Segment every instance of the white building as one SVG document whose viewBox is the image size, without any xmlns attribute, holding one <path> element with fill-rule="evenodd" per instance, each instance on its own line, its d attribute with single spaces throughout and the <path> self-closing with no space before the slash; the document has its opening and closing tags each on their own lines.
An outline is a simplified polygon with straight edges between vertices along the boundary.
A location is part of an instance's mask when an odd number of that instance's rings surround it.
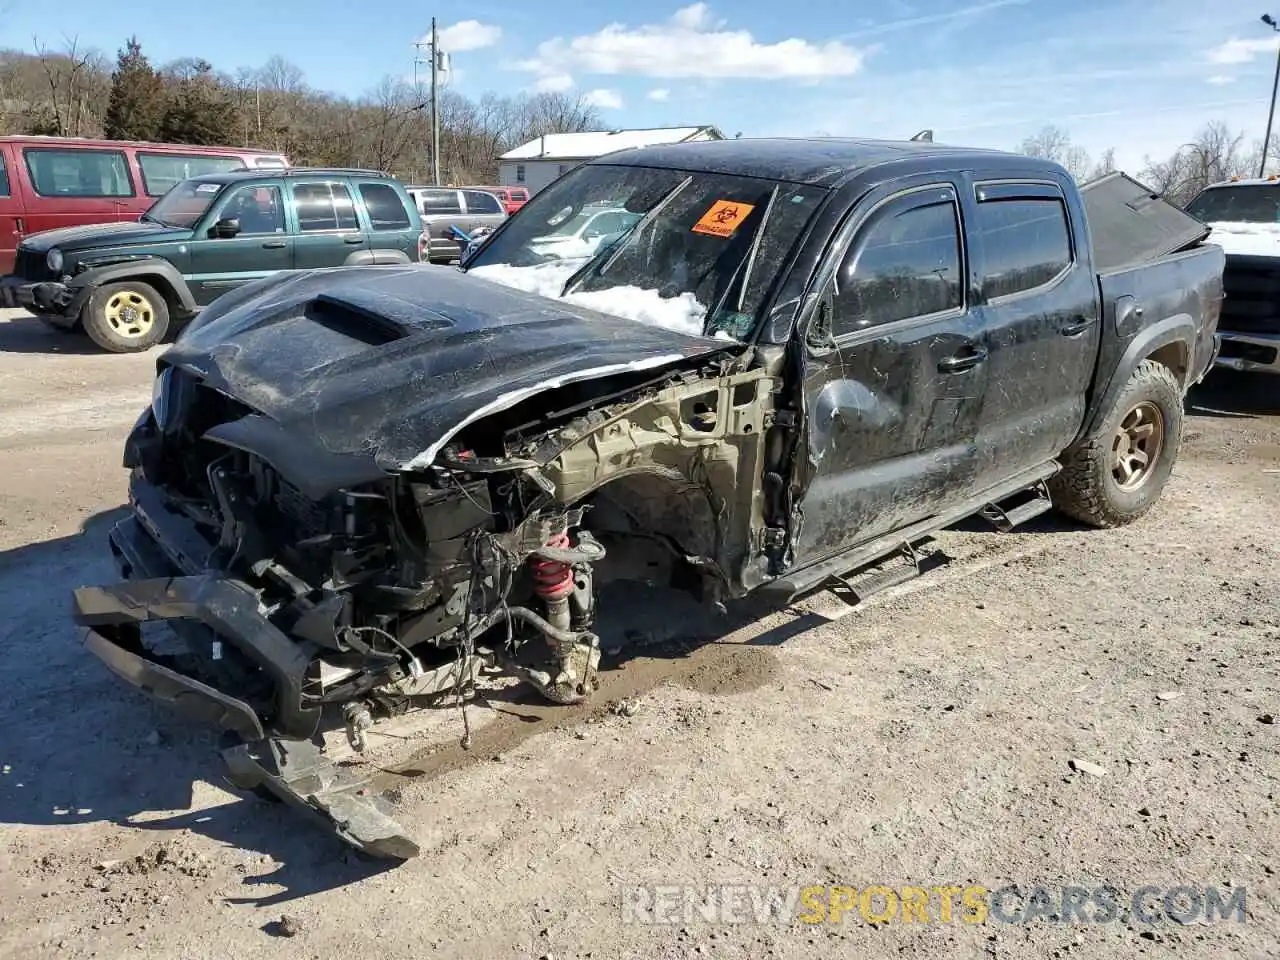
<svg viewBox="0 0 1280 960">
<path fill-rule="evenodd" d="M 532 195 L 555 180 L 577 164 L 615 151 L 655 145 L 725 139 L 723 135 L 715 126 L 680 127 L 551 134 L 534 139 L 506 153 L 499 157 L 499 186 L 525 186 Z"/>
</svg>

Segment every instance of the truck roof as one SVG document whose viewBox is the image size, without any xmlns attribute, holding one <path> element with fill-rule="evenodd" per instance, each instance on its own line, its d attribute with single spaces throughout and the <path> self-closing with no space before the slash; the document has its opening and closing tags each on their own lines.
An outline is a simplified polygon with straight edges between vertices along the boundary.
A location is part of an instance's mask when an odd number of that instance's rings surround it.
<svg viewBox="0 0 1280 960">
<path fill-rule="evenodd" d="M 303 179 L 319 176 L 353 176 L 368 179 L 390 179 L 389 174 L 383 171 L 360 169 L 320 167 L 292 167 L 290 168 L 273 168 L 243 169 L 203 174 L 187 178 L 193 181 L 222 184 L 261 179 Z"/>
<path fill-rule="evenodd" d="M 760 138 L 694 142 L 652 146 L 619 151 L 587 162 L 594 164 L 645 166 L 757 177 L 830 188 L 839 186 L 864 169 L 893 161 L 927 156 L 938 162 L 966 163 L 980 157 L 989 165 L 1003 161 L 1026 169 L 1027 164 L 1038 164 L 1057 169 L 1057 165 L 1049 161 L 987 149 L 949 146 L 929 142 L 831 138 Z"/>
<path fill-rule="evenodd" d="M 1209 184 L 1203 189 L 1213 189 L 1230 187 L 1247 186 L 1280 187 L 1280 177 L 1274 175 L 1262 178 L 1244 178 L 1238 177 Z"/>
</svg>

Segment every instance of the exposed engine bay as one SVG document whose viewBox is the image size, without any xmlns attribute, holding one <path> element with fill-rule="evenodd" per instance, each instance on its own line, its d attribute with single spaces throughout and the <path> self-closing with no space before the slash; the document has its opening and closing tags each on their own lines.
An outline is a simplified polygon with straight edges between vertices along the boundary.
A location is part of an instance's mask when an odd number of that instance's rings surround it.
<svg viewBox="0 0 1280 960">
<path fill-rule="evenodd" d="M 416 846 L 346 772 L 329 765 L 314 742 L 319 727 L 338 718 L 357 752 L 374 723 L 439 700 L 466 696 L 485 668 L 512 674 L 558 705 L 584 701 L 595 689 L 602 645 L 594 629 L 598 581 L 642 556 L 661 556 L 666 583 L 714 606 L 742 592 L 763 541 L 763 503 L 749 477 L 761 472 L 774 382 L 761 370 L 736 371 L 729 358 L 658 373 L 631 371 L 530 396 L 458 429 L 422 469 L 381 472 L 378 478 L 329 486 L 324 476 L 285 474 L 287 439 L 274 449 L 245 426 L 264 423 L 260 412 L 175 365 L 162 368 L 154 407 L 140 419 L 126 447 L 133 515 L 111 531 L 112 548 L 128 580 L 114 587 L 86 587 L 76 592 L 77 621 L 91 629 L 88 644 L 114 671 L 192 715 L 230 731 L 225 756 L 235 785 L 276 795 L 320 815 L 341 837 L 364 851 L 391 857 L 413 856 Z M 185 656 L 175 660 L 152 651 L 140 626 L 164 620 L 185 643 Z"/>
</svg>

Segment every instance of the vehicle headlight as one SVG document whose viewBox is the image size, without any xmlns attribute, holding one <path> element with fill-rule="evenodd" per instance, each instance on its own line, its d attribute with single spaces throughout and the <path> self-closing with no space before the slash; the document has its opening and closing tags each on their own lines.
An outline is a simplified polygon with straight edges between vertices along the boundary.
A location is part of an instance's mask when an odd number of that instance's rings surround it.
<svg viewBox="0 0 1280 960">
<path fill-rule="evenodd" d="M 173 377 L 173 367 L 166 367 L 153 381 L 151 408 L 157 427 L 164 432 L 170 411 L 170 387 Z"/>
<path fill-rule="evenodd" d="M 62 251 L 55 247 L 49 250 L 46 259 L 48 270 L 55 272 L 60 272 L 63 266 L 64 258 Z"/>
</svg>

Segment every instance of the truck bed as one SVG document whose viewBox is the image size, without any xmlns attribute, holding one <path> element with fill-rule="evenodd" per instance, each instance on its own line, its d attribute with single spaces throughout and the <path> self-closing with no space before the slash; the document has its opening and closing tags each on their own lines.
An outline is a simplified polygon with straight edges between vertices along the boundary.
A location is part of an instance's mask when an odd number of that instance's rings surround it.
<svg viewBox="0 0 1280 960">
<path fill-rule="evenodd" d="M 1209 227 L 1125 174 L 1116 172 L 1083 185 L 1080 190 L 1087 217 L 1095 267 L 1099 273 L 1108 273 L 1127 266 L 1150 262 L 1197 245 L 1209 235 Z"/>
<path fill-rule="evenodd" d="M 1213 360 L 1216 332 L 1223 302 L 1223 270 L 1226 257 L 1220 246 L 1204 244 L 1169 255 L 1103 272 L 1098 277 L 1101 298 L 1103 330 L 1098 370 L 1110 372 L 1121 368 L 1120 359 L 1139 331 L 1161 324 L 1184 329 L 1192 346 L 1192 354 L 1188 357 L 1184 386 L 1203 378 Z M 1108 383 L 1095 383 L 1095 390 L 1105 391 Z"/>
</svg>

